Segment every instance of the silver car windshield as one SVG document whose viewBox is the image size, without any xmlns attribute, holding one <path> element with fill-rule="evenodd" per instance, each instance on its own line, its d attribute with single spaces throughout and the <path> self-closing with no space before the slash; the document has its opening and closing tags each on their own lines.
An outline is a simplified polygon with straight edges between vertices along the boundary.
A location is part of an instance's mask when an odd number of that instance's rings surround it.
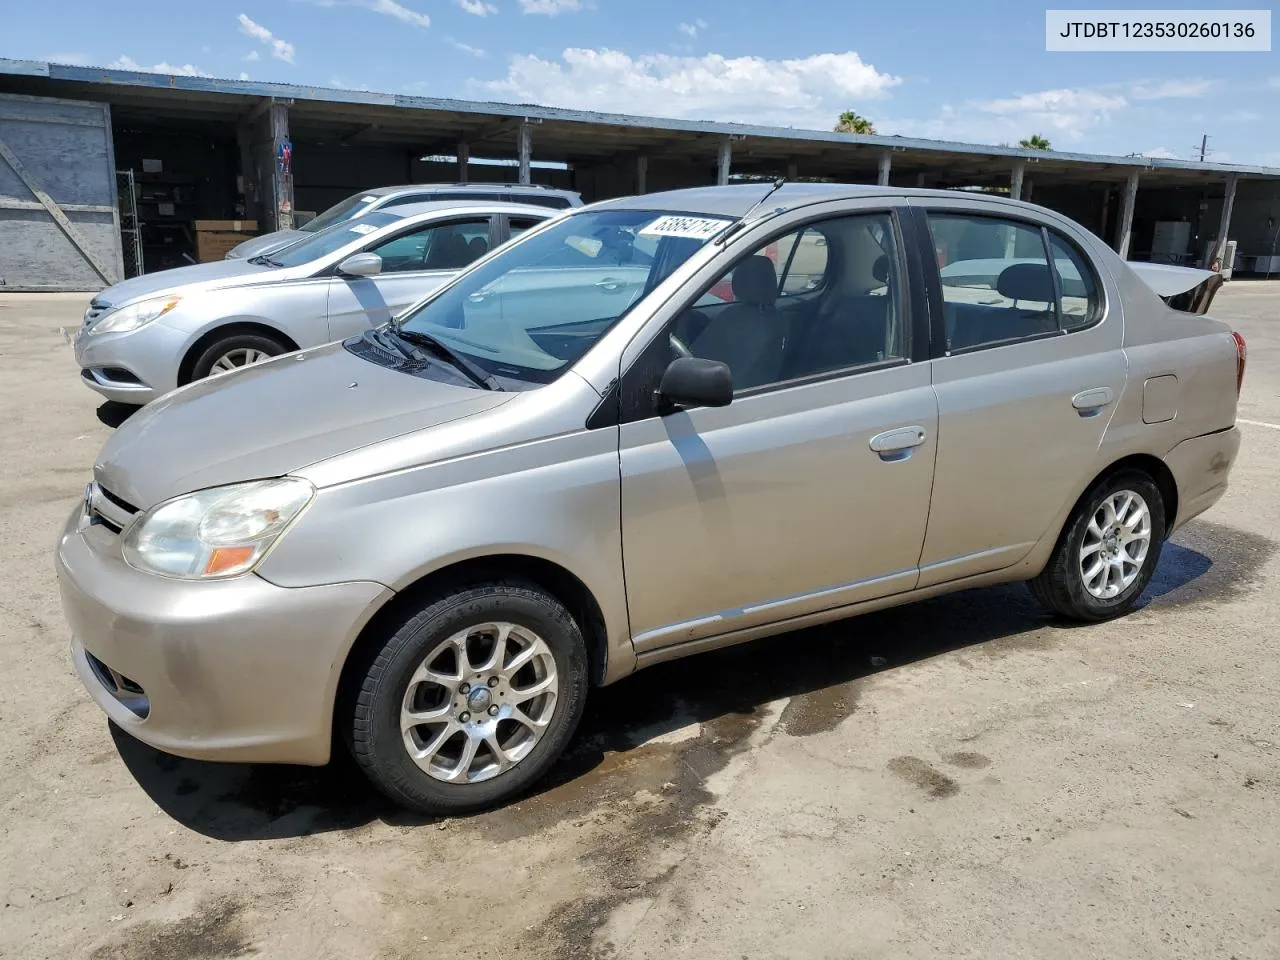
<svg viewBox="0 0 1280 960">
<path fill-rule="evenodd" d="M 288 267 L 299 266 L 332 253 L 353 242 L 401 219 L 394 214 L 374 212 L 356 220 L 339 223 L 264 257 L 266 261 L 274 265 Z"/>
<path fill-rule="evenodd" d="M 465 273 L 458 281 L 400 320 L 400 329 L 431 335 L 494 376 L 548 384 L 589 349 L 641 299 L 689 257 L 732 223 L 732 219 L 669 211 L 628 209 L 595 211 L 568 216 Z"/>
<path fill-rule="evenodd" d="M 298 229 L 310 233 L 317 233 L 337 223 L 345 222 L 358 217 L 365 213 L 378 197 L 371 195 L 364 195 L 356 194 L 330 207 L 313 219 Z"/>
</svg>

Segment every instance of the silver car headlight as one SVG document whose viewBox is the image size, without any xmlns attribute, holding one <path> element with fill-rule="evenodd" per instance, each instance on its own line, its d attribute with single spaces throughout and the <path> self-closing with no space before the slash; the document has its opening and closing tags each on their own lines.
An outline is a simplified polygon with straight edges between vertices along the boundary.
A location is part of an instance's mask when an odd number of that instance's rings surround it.
<svg viewBox="0 0 1280 960">
<path fill-rule="evenodd" d="M 313 498 L 316 488 L 309 482 L 300 478 L 286 477 L 207 489 L 173 499 L 155 506 L 127 528 L 122 549 L 126 562 L 138 570 L 172 578 L 196 580 L 232 577 L 251 571 Z"/>
<path fill-rule="evenodd" d="M 178 296 L 168 296 L 149 299 L 108 312 L 101 317 L 88 328 L 87 335 L 92 336 L 108 333 L 116 333 L 133 331 L 165 315 L 177 307 L 182 298 Z"/>
</svg>

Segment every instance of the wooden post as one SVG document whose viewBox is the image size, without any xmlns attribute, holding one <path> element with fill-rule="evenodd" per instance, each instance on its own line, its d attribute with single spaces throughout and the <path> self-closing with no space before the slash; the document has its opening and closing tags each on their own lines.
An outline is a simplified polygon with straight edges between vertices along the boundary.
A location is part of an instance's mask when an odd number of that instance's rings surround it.
<svg viewBox="0 0 1280 960">
<path fill-rule="evenodd" d="M 240 174 L 244 207 L 244 218 L 261 222 L 264 218 L 260 205 L 257 173 L 253 159 L 252 142 L 252 130 L 250 126 L 239 122 L 236 131 Z"/>
<path fill-rule="evenodd" d="M 263 210 L 260 226 L 264 232 L 294 228 L 294 197 L 292 164 L 288 170 L 283 170 L 279 161 L 281 146 L 290 142 L 288 109 L 291 101 L 268 98 L 251 113 L 255 124 L 253 152 L 256 166 Z"/>
<path fill-rule="evenodd" d="M 1219 264 L 1219 270 L 1225 273 L 1229 271 L 1231 265 L 1223 262 L 1225 255 L 1238 178 L 1237 174 L 1230 174 L 1227 179 L 1224 199 L 1213 257 Z"/>
<path fill-rule="evenodd" d="M 789 181 L 794 181 L 798 179 L 798 163 L 793 160 L 787 163 L 786 172 L 786 179 Z"/>
<path fill-rule="evenodd" d="M 727 138 L 720 143 L 718 151 L 717 168 L 717 177 L 716 181 L 717 185 L 727 185 L 729 181 L 730 170 L 732 154 L 732 146 L 730 140 Z"/>
<path fill-rule="evenodd" d="M 531 184 L 531 153 L 532 127 L 528 120 L 522 120 L 518 128 L 518 159 L 519 165 L 518 182 L 523 185 Z"/>
<path fill-rule="evenodd" d="M 887 150 L 880 155 L 879 162 L 877 183 L 881 186 L 888 186 L 892 162 L 891 152 Z"/>
<path fill-rule="evenodd" d="M 916 177 L 916 188 L 923 188 L 925 185 L 925 181 L 926 177 L 924 172 L 919 172 Z"/>
<path fill-rule="evenodd" d="M 1124 191 L 1122 207 L 1117 229 L 1115 249 L 1122 259 L 1127 259 L 1130 249 L 1132 225 L 1139 179 L 1139 175 L 1136 171 L 1129 174 Z"/>
<path fill-rule="evenodd" d="M 636 157 L 636 194 L 643 194 L 647 192 L 647 182 L 648 156 L 644 154 L 641 154 Z"/>
<path fill-rule="evenodd" d="M 1010 189 L 1010 198 L 1016 200 L 1021 199 L 1024 178 L 1025 166 L 1025 161 L 1021 160 L 1017 160 L 1013 165 L 1011 174 Z"/>
<path fill-rule="evenodd" d="M 1033 187 L 1033 180 L 1029 177 L 1025 179 L 1021 199 L 1032 203 Z"/>
<path fill-rule="evenodd" d="M 469 143 L 460 140 L 457 145 L 456 151 L 458 170 L 458 182 L 463 184 L 468 183 Z"/>
</svg>

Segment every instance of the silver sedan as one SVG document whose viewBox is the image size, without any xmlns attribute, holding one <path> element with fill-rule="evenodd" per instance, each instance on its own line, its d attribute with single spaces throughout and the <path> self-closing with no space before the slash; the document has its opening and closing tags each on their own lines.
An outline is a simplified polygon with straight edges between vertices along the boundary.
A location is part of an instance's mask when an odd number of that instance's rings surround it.
<svg viewBox="0 0 1280 960">
<path fill-rule="evenodd" d="M 182 267 L 124 281 L 93 297 L 74 340 L 75 357 L 85 384 L 109 400 L 142 405 L 179 386 L 288 352 L 351 336 L 387 320 L 407 308 L 510 237 L 556 214 L 546 207 L 501 202 L 445 201 L 398 206 L 330 227 L 272 254 Z"/>
</svg>

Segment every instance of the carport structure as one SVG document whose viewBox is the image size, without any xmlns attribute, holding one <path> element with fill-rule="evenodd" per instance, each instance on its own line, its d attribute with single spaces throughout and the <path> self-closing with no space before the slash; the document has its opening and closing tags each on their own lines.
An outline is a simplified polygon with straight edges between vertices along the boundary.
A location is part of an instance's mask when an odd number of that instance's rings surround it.
<svg viewBox="0 0 1280 960">
<path fill-rule="evenodd" d="M 586 200 L 757 177 L 818 178 L 842 181 L 997 191 L 1037 202 L 1074 218 L 1133 259 L 1152 256 L 1158 223 L 1185 222 L 1185 249 L 1155 253 L 1181 263 L 1221 257 L 1227 237 L 1237 240 L 1241 255 L 1274 258 L 1280 221 L 1280 168 L 1074 153 L 738 124 L 618 115 L 544 107 L 67 66 L 36 61 L 0 60 L 0 108 L 6 94 L 108 105 L 118 167 L 138 171 L 145 158 L 191 183 L 187 219 L 244 217 L 268 229 L 292 225 L 297 212 L 315 213 L 361 189 L 395 183 L 500 179 L 576 188 Z M 0 188 L 0 211 L 9 202 L 32 203 L 29 196 L 6 198 Z M 507 164 L 479 167 L 478 158 Z M 184 208 L 165 207 L 180 220 Z"/>
</svg>

